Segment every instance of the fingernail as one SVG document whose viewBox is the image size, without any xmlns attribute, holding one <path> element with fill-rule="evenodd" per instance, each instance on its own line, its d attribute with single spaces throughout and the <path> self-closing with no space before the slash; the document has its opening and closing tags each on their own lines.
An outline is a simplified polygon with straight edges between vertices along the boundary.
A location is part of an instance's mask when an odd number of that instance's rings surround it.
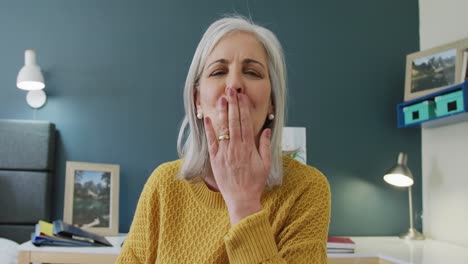
<svg viewBox="0 0 468 264">
<path fill-rule="evenodd" d="M 228 95 L 230 96 L 234 96 L 234 89 L 230 88 L 228 88 Z"/>
<path fill-rule="evenodd" d="M 271 136 L 271 129 L 267 129 L 266 134 L 266 135 L 269 140 Z"/>
<path fill-rule="evenodd" d="M 218 102 L 219 106 L 219 107 L 223 108 L 225 107 L 227 103 L 226 98 L 222 97 L 220 97 Z"/>
<path fill-rule="evenodd" d="M 210 124 L 211 121 L 209 117 L 205 117 L 204 119 L 206 124 Z"/>
</svg>

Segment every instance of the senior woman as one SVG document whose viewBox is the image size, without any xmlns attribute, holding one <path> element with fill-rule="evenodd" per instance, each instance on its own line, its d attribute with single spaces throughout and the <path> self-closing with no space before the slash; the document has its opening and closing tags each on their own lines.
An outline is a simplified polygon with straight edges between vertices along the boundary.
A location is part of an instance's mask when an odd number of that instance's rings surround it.
<svg viewBox="0 0 468 264">
<path fill-rule="evenodd" d="M 119 263 L 318 263 L 326 263 L 326 243 L 330 214 L 330 192 L 327 180 L 318 170 L 282 155 L 281 148 L 281 136 L 284 119 L 285 106 L 286 70 L 281 45 L 272 32 L 241 17 L 227 17 L 214 22 L 206 31 L 197 48 L 186 79 L 184 94 L 185 117 L 179 133 L 178 148 L 181 159 L 160 165 L 153 173 L 145 185 L 138 204 L 130 231 L 118 259 Z"/>
</svg>

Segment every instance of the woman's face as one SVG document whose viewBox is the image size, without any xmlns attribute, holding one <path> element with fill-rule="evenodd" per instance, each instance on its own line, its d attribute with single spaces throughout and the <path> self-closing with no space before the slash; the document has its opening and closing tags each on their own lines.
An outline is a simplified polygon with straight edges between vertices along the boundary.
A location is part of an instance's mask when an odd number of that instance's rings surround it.
<svg viewBox="0 0 468 264">
<path fill-rule="evenodd" d="M 227 88 L 233 88 L 238 92 L 246 95 L 250 102 L 249 110 L 253 124 L 255 139 L 258 145 L 259 135 L 269 113 L 273 113 L 273 108 L 271 100 L 271 86 L 267 64 L 267 55 L 263 46 L 252 34 L 243 32 L 236 32 L 226 36 L 219 41 L 206 60 L 195 97 L 197 111 L 202 112 L 205 117 L 209 116 L 214 126 L 215 132 L 219 134 L 220 128 L 218 115 L 220 100 L 223 96 L 227 100 Z"/>
</svg>

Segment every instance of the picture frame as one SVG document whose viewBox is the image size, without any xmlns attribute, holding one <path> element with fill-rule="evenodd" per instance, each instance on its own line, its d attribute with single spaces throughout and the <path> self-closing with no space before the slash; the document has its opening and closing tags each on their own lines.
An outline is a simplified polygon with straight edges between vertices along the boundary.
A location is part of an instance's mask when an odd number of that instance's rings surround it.
<svg viewBox="0 0 468 264">
<path fill-rule="evenodd" d="M 406 59 L 405 86 L 404 101 L 408 101 L 429 94 L 439 91 L 446 88 L 464 82 L 466 77 L 466 58 L 468 55 L 468 38 L 464 39 L 422 51 L 409 54 Z"/>
<path fill-rule="evenodd" d="M 306 127 L 283 127 L 282 140 L 282 153 L 287 156 L 291 158 L 295 159 L 304 164 L 307 164 L 306 138 Z"/>
<path fill-rule="evenodd" d="M 113 164 L 104 164 L 66 161 L 65 193 L 63 221 L 79 227 L 85 230 L 104 236 L 118 235 L 119 215 L 119 188 L 120 166 Z"/>
</svg>

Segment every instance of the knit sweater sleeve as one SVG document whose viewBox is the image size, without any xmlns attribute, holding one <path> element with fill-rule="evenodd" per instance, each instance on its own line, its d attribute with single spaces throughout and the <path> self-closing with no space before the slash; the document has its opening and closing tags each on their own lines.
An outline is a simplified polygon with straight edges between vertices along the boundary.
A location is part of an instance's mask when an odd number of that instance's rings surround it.
<svg viewBox="0 0 468 264">
<path fill-rule="evenodd" d="M 145 185 L 139 200 L 131 227 L 116 263 L 134 264 L 141 263 L 155 263 L 157 255 L 157 249 L 153 246 L 158 244 L 159 209 L 159 204 L 156 180 L 158 173 L 156 170 Z"/>
<path fill-rule="evenodd" d="M 328 183 L 324 176 L 320 174 L 321 177 L 307 188 L 298 198 L 288 213 L 288 217 L 284 227 L 275 238 L 271 225 L 269 221 L 268 212 L 264 210 L 249 216 L 240 221 L 237 225 L 233 226 L 225 237 L 225 244 L 229 259 L 231 264 L 246 263 L 263 263 L 267 264 L 284 263 L 327 263 L 326 243 L 330 216 L 330 200 L 331 196 Z"/>
</svg>

